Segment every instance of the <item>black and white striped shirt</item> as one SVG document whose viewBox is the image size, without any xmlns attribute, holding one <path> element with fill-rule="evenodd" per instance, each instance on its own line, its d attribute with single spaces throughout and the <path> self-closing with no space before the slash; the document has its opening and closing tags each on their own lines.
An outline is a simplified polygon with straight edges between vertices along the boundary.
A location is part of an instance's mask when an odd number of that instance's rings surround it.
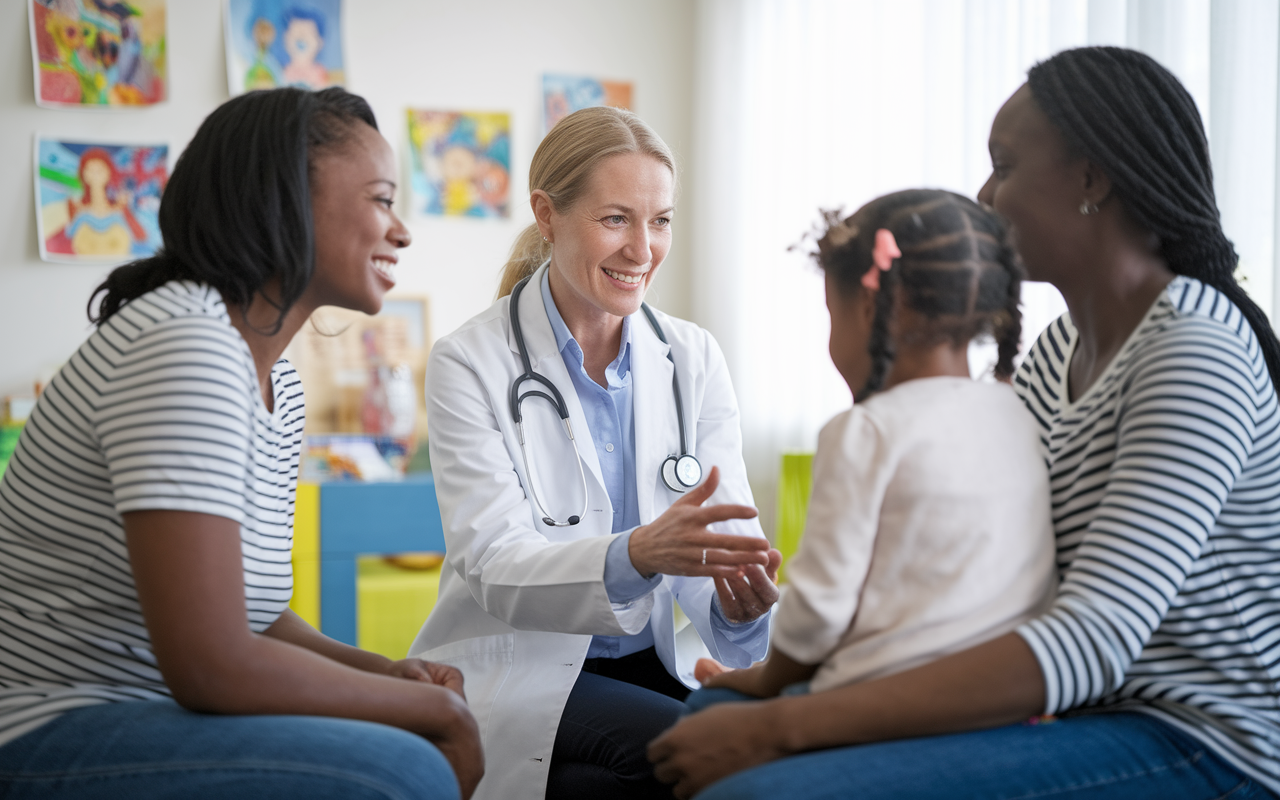
<svg viewBox="0 0 1280 800">
<path fill-rule="evenodd" d="M 1155 715 L 1189 733 L 1276 792 L 1280 789 L 1280 410 L 1258 341 L 1238 308 L 1217 291 L 1193 279 L 1178 277 L 1162 293 L 1101 378 L 1073 403 L 1067 398 L 1066 379 L 1077 333 L 1066 315 L 1043 332 L 1016 377 L 1016 387 L 1040 424 L 1049 467 L 1061 588 L 1052 611 L 1018 629 L 1037 657 L 1045 677 L 1048 714 L 1084 707 L 1135 710 Z"/>
<path fill-rule="evenodd" d="M 173 282 L 132 301 L 94 332 L 45 390 L 24 430 L 0 486 L 0 746 L 73 708 L 107 702 L 157 699 L 168 695 L 151 649 L 129 564 L 121 514 L 146 509 L 180 510 L 226 517 L 240 523 L 246 599 L 251 629 L 262 632 L 286 609 L 293 588 L 290 558 L 294 496 L 304 417 L 302 390 L 294 370 L 283 360 L 273 368 L 274 413 L 264 407 L 250 350 L 231 323 L 217 291 L 196 284 Z"/>
</svg>

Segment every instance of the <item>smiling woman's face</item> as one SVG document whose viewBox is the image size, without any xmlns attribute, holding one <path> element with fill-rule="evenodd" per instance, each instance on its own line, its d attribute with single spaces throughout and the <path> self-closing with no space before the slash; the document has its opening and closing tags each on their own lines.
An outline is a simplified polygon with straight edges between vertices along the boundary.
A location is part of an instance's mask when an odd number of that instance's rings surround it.
<svg viewBox="0 0 1280 800">
<path fill-rule="evenodd" d="M 315 305 L 334 305 L 375 314 L 381 309 L 383 296 L 395 285 L 394 267 L 398 260 L 397 250 L 410 244 L 410 234 L 393 210 L 396 188 L 394 154 L 385 139 L 372 127 L 357 122 L 349 140 L 333 152 L 316 157 L 311 186 L 315 249 L 315 270 L 308 288 Z"/>
<path fill-rule="evenodd" d="M 638 152 L 608 157 L 595 168 L 582 195 L 563 215 L 551 209 L 543 227 L 552 242 L 552 289 L 564 317 L 605 313 L 622 318 L 638 311 L 647 290 L 671 246 L 671 223 L 674 199 L 674 180 L 670 169 L 656 158 Z"/>
<path fill-rule="evenodd" d="M 1009 221 L 1011 242 L 1019 253 L 1031 280 L 1057 283 L 1068 276 L 1063 273 L 1076 261 L 1071 257 L 1084 235 L 1079 207 L 1086 198 L 1085 160 L 1069 151 L 1061 134 L 1036 104 L 1028 86 L 1024 84 L 1003 106 L 993 122 L 989 142 L 993 173 L 978 194 L 978 200 L 993 207 Z"/>
</svg>

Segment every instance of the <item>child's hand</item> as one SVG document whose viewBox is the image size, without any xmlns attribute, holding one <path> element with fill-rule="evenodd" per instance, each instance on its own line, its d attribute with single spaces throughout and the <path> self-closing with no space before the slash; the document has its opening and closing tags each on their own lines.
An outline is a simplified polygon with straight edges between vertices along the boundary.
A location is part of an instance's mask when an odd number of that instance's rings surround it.
<svg viewBox="0 0 1280 800">
<path fill-rule="evenodd" d="M 694 674 L 695 679 L 704 685 L 706 685 L 707 680 L 712 677 L 728 671 L 732 671 L 732 668 L 727 667 L 710 658 L 701 658 L 696 662 Z"/>
<path fill-rule="evenodd" d="M 763 698 L 776 696 L 778 692 L 766 679 L 765 666 L 767 662 L 761 662 L 744 669 L 728 669 L 711 660 L 711 663 L 720 668 L 721 672 L 708 674 L 706 678 L 701 680 L 703 688 L 724 688 L 734 690 L 750 696 Z"/>
</svg>

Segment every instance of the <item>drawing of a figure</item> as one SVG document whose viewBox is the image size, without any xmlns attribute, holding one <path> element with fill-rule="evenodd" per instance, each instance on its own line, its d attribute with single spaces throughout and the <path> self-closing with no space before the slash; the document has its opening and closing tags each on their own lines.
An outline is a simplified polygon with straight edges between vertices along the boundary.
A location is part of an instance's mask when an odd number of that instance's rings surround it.
<svg viewBox="0 0 1280 800">
<path fill-rule="evenodd" d="M 228 89 L 233 96 L 248 91 L 286 86 L 315 90 L 344 85 L 346 78 L 343 53 L 342 0 L 223 0 L 225 9 L 225 30 Z"/>
<path fill-rule="evenodd" d="M 284 17 L 283 45 L 288 60 L 283 69 L 283 77 L 286 84 L 315 90 L 326 88 L 330 84 L 328 70 L 316 60 L 324 44 L 324 19 L 322 15 L 312 10 L 294 7 L 286 11 Z"/>
<path fill-rule="evenodd" d="M 80 201 L 70 201 L 71 217 L 65 232 L 75 255 L 96 256 L 127 256 L 131 254 L 134 242 L 146 240 L 146 232 L 134 217 L 131 209 L 132 197 L 128 191 L 118 186 L 119 178 L 116 168 L 107 152 L 100 148 L 92 148 L 85 151 L 80 160 L 79 177 L 85 191 Z"/>
<path fill-rule="evenodd" d="M 32 0 L 32 31 L 38 60 L 37 96 L 42 102 L 82 105 L 147 105 L 162 101 L 165 96 L 165 73 L 167 61 L 164 28 L 165 0 L 133 0 L 126 2 L 111 0 Z"/>
<path fill-rule="evenodd" d="M 266 18 L 259 18 L 254 21 L 251 34 L 256 49 L 255 58 L 245 76 L 245 90 L 268 89 L 278 86 L 278 68 L 269 52 L 276 37 L 276 26 Z"/>
</svg>

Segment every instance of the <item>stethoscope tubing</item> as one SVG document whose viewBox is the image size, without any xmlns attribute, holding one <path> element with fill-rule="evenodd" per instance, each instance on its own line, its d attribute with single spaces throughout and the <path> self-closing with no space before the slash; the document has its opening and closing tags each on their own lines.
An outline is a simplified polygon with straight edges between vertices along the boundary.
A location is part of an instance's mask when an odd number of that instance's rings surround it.
<svg viewBox="0 0 1280 800">
<path fill-rule="evenodd" d="M 518 313 L 518 298 L 533 275 L 524 278 L 513 287 L 509 303 L 509 314 L 513 332 L 524 372 L 513 381 L 510 392 L 511 413 L 517 429 L 522 458 L 532 498 L 537 506 L 544 524 L 555 527 L 566 527 L 577 524 L 585 517 L 589 501 L 585 473 L 580 452 L 570 424 L 568 408 L 559 389 L 548 379 L 533 370 L 524 339 Z M 528 397 L 541 397 L 553 405 L 563 424 L 574 451 L 583 493 L 583 508 L 579 515 L 570 516 L 566 522 L 559 522 L 550 515 L 538 494 L 532 475 L 520 405 Z M 646 303 L 642 303 L 641 308 L 658 339 L 668 346 L 667 358 L 673 365 L 673 387 L 679 434 L 680 454 L 667 457 L 660 472 L 663 481 L 672 491 L 685 492 L 701 480 L 701 466 L 693 455 L 688 452 L 682 397 L 676 365 L 671 346 L 653 312 Z M 548 389 L 550 393 L 532 389 L 521 393 L 520 388 L 525 381 L 532 381 Z M 691 468 L 693 480 L 689 482 L 680 477 L 682 464 Z M 671 478 L 667 474 L 668 464 L 673 465 Z"/>
</svg>

